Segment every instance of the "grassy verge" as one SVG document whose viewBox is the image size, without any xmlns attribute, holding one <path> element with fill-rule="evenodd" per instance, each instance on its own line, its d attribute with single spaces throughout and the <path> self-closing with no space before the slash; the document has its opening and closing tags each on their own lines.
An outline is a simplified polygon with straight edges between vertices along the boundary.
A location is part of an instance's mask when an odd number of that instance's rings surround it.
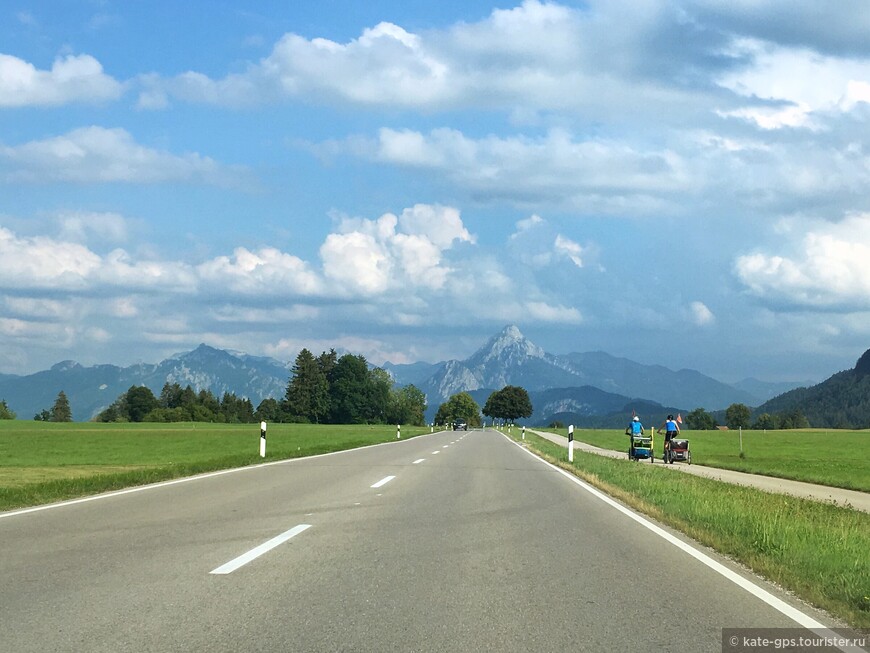
<svg viewBox="0 0 870 653">
<path fill-rule="evenodd" d="M 396 427 L 387 425 L 368 426 L 272 424 L 267 429 L 267 455 L 265 460 L 259 457 L 260 426 L 191 423 L 177 424 L 99 424 L 83 423 L 61 424 L 2 420 L 0 424 L 0 511 L 48 503 L 211 471 L 336 451 L 396 440 Z M 404 426 L 401 433 L 403 439 L 430 432 L 428 428 Z"/>
<path fill-rule="evenodd" d="M 689 439 L 693 463 L 745 472 L 870 492 L 870 458 L 865 454 L 870 442 L 870 431 L 858 431 L 808 429 L 784 431 L 743 431 L 741 456 L 741 437 L 737 431 L 684 431 L 683 436 Z M 627 452 L 628 437 L 620 430 L 575 429 L 575 439 L 599 447 Z M 663 436 L 655 435 L 655 450 L 661 455 Z M 539 429 L 565 436 L 567 430 Z"/>
<path fill-rule="evenodd" d="M 685 533 L 699 542 L 719 551 L 856 628 L 870 628 L 870 515 L 832 505 L 769 493 L 686 474 L 663 474 L 652 466 L 576 452 L 574 465 L 567 463 L 565 448 L 533 435 L 526 435 L 526 444 L 537 453 L 646 514 Z"/>
</svg>

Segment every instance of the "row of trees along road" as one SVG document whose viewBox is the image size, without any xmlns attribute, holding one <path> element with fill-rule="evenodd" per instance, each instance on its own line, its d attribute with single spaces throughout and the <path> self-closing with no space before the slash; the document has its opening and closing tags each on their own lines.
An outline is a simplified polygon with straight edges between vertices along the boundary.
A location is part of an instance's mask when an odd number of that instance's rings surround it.
<svg viewBox="0 0 870 653">
<path fill-rule="evenodd" d="M 724 411 L 725 425 L 730 429 L 745 429 L 766 430 L 807 428 L 811 425 L 807 419 L 797 407 L 780 413 L 762 413 L 752 420 L 752 409 L 741 403 L 736 403 L 731 405 Z M 686 427 L 691 430 L 714 430 L 718 425 L 713 415 L 701 407 L 687 413 L 686 422 Z"/>
<path fill-rule="evenodd" d="M 189 386 L 183 388 L 177 383 L 164 385 L 159 398 L 146 386 L 133 386 L 97 417 L 97 421 L 166 422 L 191 421 L 230 423 L 279 422 L 340 423 L 344 424 L 367 423 L 383 423 L 423 425 L 426 406 L 425 395 L 413 385 L 394 389 L 392 379 L 381 367 L 371 369 L 363 356 L 347 354 L 339 357 L 333 349 L 316 358 L 308 349 L 303 349 L 296 358 L 283 400 L 268 398 L 263 400 L 255 410 L 249 400 L 226 392 L 219 401 L 209 389 L 196 392 Z"/>
<path fill-rule="evenodd" d="M 531 417 L 533 410 L 532 405 L 527 391 L 521 387 L 513 386 L 505 386 L 502 390 L 496 391 L 490 394 L 482 410 L 468 392 L 463 392 L 452 395 L 447 402 L 441 404 L 435 416 L 435 423 L 441 425 L 449 424 L 458 419 L 465 419 L 470 427 L 481 427 L 481 413 L 496 420 L 511 422 L 523 417 Z"/>
</svg>

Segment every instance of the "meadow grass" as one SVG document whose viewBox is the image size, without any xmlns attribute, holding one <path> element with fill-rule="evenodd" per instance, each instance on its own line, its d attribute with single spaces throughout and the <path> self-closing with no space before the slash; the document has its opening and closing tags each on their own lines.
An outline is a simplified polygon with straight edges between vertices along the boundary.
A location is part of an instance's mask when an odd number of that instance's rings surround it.
<svg viewBox="0 0 870 653">
<path fill-rule="evenodd" d="M 0 511 L 63 500 L 91 494 L 211 471 L 283 459 L 313 455 L 396 440 L 396 425 L 341 425 L 269 424 L 267 430 L 267 455 L 265 459 L 259 457 L 260 433 L 258 424 L 219 424 L 195 423 L 149 424 L 55 423 L 1 420 L 0 425 Z M 429 428 L 403 426 L 401 432 L 402 439 L 429 432 Z"/>
<path fill-rule="evenodd" d="M 742 457 L 739 431 L 683 431 L 682 436 L 689 439 L 692 456 L 692 463 L 750 473 L 808 482 L 861 491 L 870 492 L 870 456 L 866 453 L 870 445 L 870 431 L 858 431 L 811 429 L 778 431 L 742 431 Z M 575 440 L 612 450 L 627 451 L 629 438 L 620 430 L 574 429 Z M 656 434 L 654 442 L 657 456 L 660 460 L 664 437 Z M 536 429 L 567 436 L 566 429 Z"/>
<path fill-rule="evenodd" d="M 870 514 L 833 505 L 770 493 L 687 474 L 662 474 L 653 466 L 576 451 L 573 465 L 568 463 L 565 448 L 530 433 L 524 442 L 534 451 L 642 512 L 683 532 L 697 541 L 713 548 L 856 628 L 870 628 Z"/>
</svg>

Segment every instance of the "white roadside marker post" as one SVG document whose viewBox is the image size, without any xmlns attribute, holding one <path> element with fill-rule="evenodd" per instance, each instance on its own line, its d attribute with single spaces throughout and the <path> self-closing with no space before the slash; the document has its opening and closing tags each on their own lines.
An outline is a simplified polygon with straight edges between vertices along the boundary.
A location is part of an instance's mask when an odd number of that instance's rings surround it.
<svg viewBox="0 0 870 653">
<path fill-rule="evenodd" d="M 523 425 L 522 430 L 522 440 L 525 440 L 525 433 L 526 429 L 525 425 Z"/>
<path fill-rule="evenodd" d="M 573 463 L 574 455 L 574 425 L 569 425 L 568 430 L 568 460 Z"/>
<path fill-rule="evenodd" d="M 260 439 L 260 457 L 265 458 L 266 454 L 266 434 L 267 424 L 265 421 L 261 421 L 260 426 L 260 432 L 261 430 Z"/>
<path fill-rule="evenodd" d="M 401 425 L 397 425 L 397 439 L 400 439 L 400 433 Z"/>
</svg>

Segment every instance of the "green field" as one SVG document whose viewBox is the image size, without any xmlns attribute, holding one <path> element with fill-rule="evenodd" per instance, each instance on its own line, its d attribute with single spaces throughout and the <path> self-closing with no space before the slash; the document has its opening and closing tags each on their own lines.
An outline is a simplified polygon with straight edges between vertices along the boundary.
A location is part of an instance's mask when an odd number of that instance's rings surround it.
<svg viewBox="0 0 870 653">
<path fill-rule="evenodd" d="M 781 431 L 742 431 L 742 457 L 739 431 L 683 431 L 682 437 L 689 439 L 692 456 L 692 463 L 843 488 L 870 492 L 870 431 L 848 431 L 816 429 Z M 628 438 L 621 430 L 575 429 L 575 439 L 598 447 L 627 452 Z M 656 434 L 654 444 L 659 459 L 662 451 L 663 436 Z M 537 429 L 567 436 L 566 429 Z"/>
<path fill-rule="evenodd" d="M 265 460 L 259 457 L 260 433 L 258 424 L 217 424 L 195 423 L 150 424 L 54 423 L 1 420 L 0 425 L 0 511 L 34 505 L 215 470 L 334 451 L 396 440 L 396 425 L 346 425 L 270 424 L 267 430 L 267 456 Z M 429 428 L 403 426 L 402 439 L 429 432 Z"/>
<path fill-rule="evenodd" d="M 529 433 L 524 441 L 532 450 L 635 508 L 734 559 L 758 573 L 857 628 L 870 628 L 870 514 L 829 504 L 780 495 L 687 474 L 661 474 L 652 466 L 577 451 L 573 465 L 568 463 L 565 448 Z M 512 438 L 520 439 L 515 429 Z"/>
</svg>

